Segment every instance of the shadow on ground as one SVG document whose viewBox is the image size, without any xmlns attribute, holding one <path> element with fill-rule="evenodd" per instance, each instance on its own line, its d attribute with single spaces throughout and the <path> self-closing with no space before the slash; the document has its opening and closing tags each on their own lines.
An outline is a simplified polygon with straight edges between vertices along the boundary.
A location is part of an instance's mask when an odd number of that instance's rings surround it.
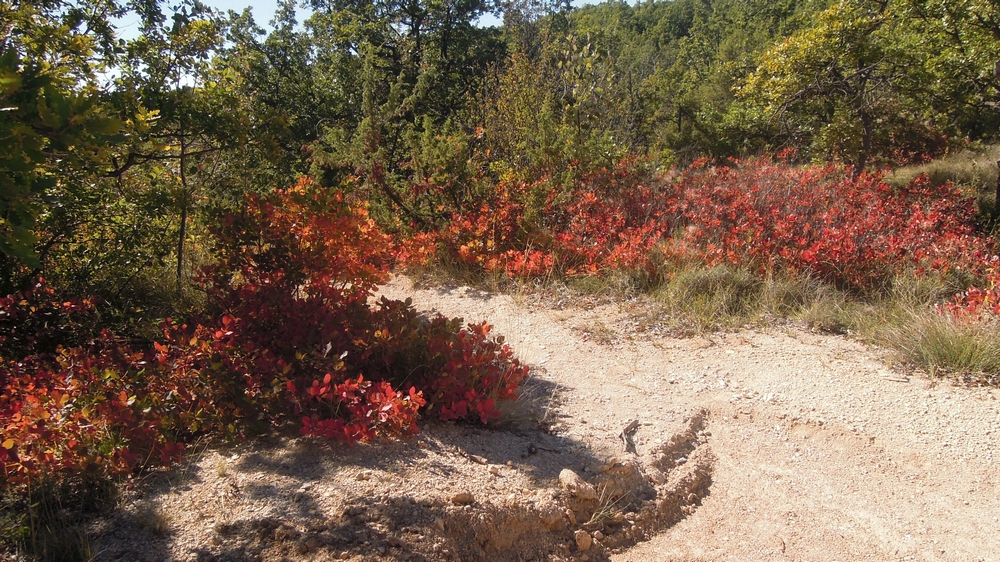
<svg viewBox="0 0 1000 562">
<path fill-rule="evenodd" d="M 130 493 L 121 508 L 90 525 L 95 560 L 489 560 L 551 560 L 587 554 L 589 560 L 602 560 L 692 513 L 711 485 L 711 455 L 698 456 L 704 415 L 678 430 L 682 435 L 646 463 L 637 457 L 620 459 L 607 450 L 596 450 L 583 440 L 550 431 L 561 389 L 551 382 L 536 378 L 526 385 L 522 403 L 497 427 L 427 421 L 415 439 L 350 446 L 298 436 L 296 427 L 285 427 L 242 444 L 207 446 L 181 467 L 153 475 Z M 683 455 L 688 461 L 681 467 L 674 462 Z M 566 470 L 579 481 L 568 484 Z M 648 480 L 653 473 L 661 482 Z"/>
</svg>

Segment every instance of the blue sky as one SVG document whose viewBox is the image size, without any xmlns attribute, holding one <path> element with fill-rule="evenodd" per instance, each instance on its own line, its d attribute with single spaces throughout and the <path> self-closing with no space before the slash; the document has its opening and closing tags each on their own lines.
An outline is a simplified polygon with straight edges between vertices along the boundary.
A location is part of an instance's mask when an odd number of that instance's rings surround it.
<svg viewBox="0 0 1000 562">
<path fill-rule="evenodd" d="M 252 8 L 255 21 L 264 28 L 272 18 L 277 6 L 277 2 L 273 0 L 202 0 L 204 3 L 223 10 L 233 10 L 239 12 L 248 6 Z M 502 20 L 489 16 L 480 21 L 485 25 L 499 25 Z M 599 2 L 596 0 L 573 0 L 572 4 L 577 7 L 588 4 L 594 4 Z"/>
<path fill-rule="evenodd" d="M 277 8 L 278 2 L 274 0 L 202 0 L 203 3 L 224 11 L 231 10 L 242 12 L 245 7 L 251 7 L 256 24 L 266 29 Z M 130 16 L 123 19 L 117 26 L 122 37 L 127 39 L 135 37 L 137 33 L 138 19 L 134 16 Z M 502 20 L 491 15 L 487 15 L 480 19 L 480 24 L 485 26 L 502 24 Z M 572 0 L 572 6 L 579 7 L 589 4 L 597 4 L 600 0 Z M 307 12 L 299 8 L 299 20 L 306 18 Z"/>
</svg>

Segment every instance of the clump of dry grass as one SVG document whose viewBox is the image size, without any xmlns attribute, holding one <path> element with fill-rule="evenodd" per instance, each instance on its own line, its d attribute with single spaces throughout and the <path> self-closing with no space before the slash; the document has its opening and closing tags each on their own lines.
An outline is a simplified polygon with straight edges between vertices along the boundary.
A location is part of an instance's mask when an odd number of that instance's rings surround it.
<svg viewBox="0 0 1000 562">
<path fill-rule="evenodd" d="M 1000 372 L 1000 323 L 995 319 L 973 320 L 958 319 L 931 311 L 911 312 L 908 316 L 882 332 L 881 339 L 895 349 L 902 359 L 923 368 L 933 375 L 942 374 L 951 374 L 975 377 L 984 376 L 989 377 Z"/>
<path fill-rule="evenodd" d="M 152 503 L 145 503 L 136 508 L 135 514 L 135 519 L 138 525 L 147 530 L 155 536 L 165 536 L 171 532 L 171 517 L 162 506 Z"/>
<path fill-rule="evenodd" d="M 764 300 L 767 293 L 765 282 L 746 270 L 722 265 L 713 267 L 686 267 L 675 274 L 653 294 L 663 304 L 665 312 L 691 324 L 699 331 L 708 331 L 721 328 L 730 328 L 756 321 L 764 310 Z"/>
<path fill-rule="evenodd" d="M 556 385 L 546 380 L 533 376 L 526 379 L 519 390 L 519 399 L 501 402 L 497 407 L 501 412 L 501 418 L 493 424 L 498 427 L 515 427 L 546 425 L 552 422 L 553 413 L 560 402 L 559 389 Z"/>
<path fill-rule="evenodd" d="M 83 524 L 92 515 L 113 508 L 117 500 L 117 488 L 112 481 L 102 479 L 89 478 L 81 480 L 58 482 L 47 480 L 36 482 L 22 493 L 10 491 L 0 499 L 0 556 L 9 548 L 15 559 L 30 559 L 74 562 L 93 560 L 95 556 L 89 536 Z"/>
<path fill-rule="evenodd" d="M 884 179 L 890 185 L 898 188 L 909 184 L 913 179 L 925 173 L 933 184 L 943 184 L 948 181 L 967 190 L 968 194 L 976 197 L 979 205 L 981 217 L 990 217 L 995 207 L 995 202 L 999 171 L 997 163 L 1000 159 L 1000 144 L 972 149 L 964 150 L 924 164 L 900 168 L 886 175 Z"/>
<path fill-rule="evenodd" d="M 978 193 L 994 191 L 997 185 L 998 171 L 997 163 L 1000 159 L 1000 144 L 978 149 L 964 150 L 924 164 L 902 167 L 886 175 L 884 180 L 894 187 L 908 185 L 913 179 L 925 173 L 934 184 L 942 184 L 947 181 L 970 188 Z"/>
</svg>

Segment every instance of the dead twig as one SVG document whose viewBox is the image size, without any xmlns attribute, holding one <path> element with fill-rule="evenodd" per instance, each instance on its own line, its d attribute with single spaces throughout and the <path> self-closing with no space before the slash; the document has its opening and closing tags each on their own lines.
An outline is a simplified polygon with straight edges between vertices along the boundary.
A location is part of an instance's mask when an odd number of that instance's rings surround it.
<svg viewBox="0 0 1000 562">
<path fill-rule="evenodd" d="M 636 446 L 633 440 L 633 435 L 637 432 L 639 425 L 639 420 L 631 420 L 622 431 L 619 436 L 623 443 L 625 452 L 630 452 L 634 454 L 637 454 Z"/>
</svg>

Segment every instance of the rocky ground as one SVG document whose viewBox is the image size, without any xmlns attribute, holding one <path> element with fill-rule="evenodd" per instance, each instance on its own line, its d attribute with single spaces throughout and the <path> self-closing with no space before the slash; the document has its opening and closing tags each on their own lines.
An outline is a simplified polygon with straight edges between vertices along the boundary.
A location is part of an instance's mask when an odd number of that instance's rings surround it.
<svg viewBox="0 0 1000 562">
<path fill-rule="evenodd" d="M 298 437 L 294 428 L 239 446 L 209 444 L 183 468 L 151 477 L 129 493 L 121 510 L 93 524 L 92 549 L 99 560 L 796 560 L 1000 560 L 1000 492 L 994 460 L 1000 412 L 994 388 L 956 387 L 945 381 L 890 369 L 881 353 L 844 337 L 816 334 L 788 326 L 675 340 L 648 325 L 632 303 L 496 295 L 458 286 L 417 286 L 400 276 L 381 290 L 388 298 L 412 298 L 419 309 L 491 323 L 534 370 L 523 399 L 497 428 L 427 422 L 414 440 L 351 447 Z"/>
</svg>

